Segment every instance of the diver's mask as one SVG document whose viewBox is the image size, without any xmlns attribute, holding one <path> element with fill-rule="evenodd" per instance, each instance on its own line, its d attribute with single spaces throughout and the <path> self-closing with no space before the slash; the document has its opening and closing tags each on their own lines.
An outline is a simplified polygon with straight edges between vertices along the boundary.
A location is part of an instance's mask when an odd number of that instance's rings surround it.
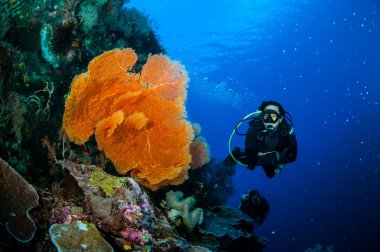
<svg viewBox="0 0 380 252">
<path fill-rule="evenodd" d="M 281 116 L 277 111 L 271 109 L 267 109 L 262 112 L 263 114 L 262 113 L 264 123 L 273 124 L 275 124 L 280 120 Z"/>
<path fill-rule="evenodd" d="M 266 132 L 269 136 L 273 136 L 276 133 L 277 129 L 277 127 L 282 120 L 282 116 L 275 110 L 271 109 L 267 109 L 262 112 L 262 114 L 263 122 L 265 126 L 265 134 Z"/>
</svg>

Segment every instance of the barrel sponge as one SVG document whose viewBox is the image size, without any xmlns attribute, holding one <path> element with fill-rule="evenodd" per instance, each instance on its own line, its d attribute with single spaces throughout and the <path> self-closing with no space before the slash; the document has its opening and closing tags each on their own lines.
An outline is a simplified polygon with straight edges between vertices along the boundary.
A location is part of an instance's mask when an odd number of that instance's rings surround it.
<svg viewBox="0 0 380 252">
<path fill-rule="evenodd" d="M 129 174 L 142 184 L 154 190 L 167 185 L 178 185 L 187 179 L 187 172 L 191 162 L 190 145 L 194 137 L 194 133 L 191 124 L 185 119 L 186 111 L 184 104 L 186 97 L 186 90 L 188 78 L 183 66 L 170 60 L 165 55 L 153 55 L 149 56 L 140 74 L 131 71 L 138 58 L 132 49 L 116 49 L 104 53 L 91 61 L 87 72 L 75 77 L 65 104 L 65 111 L 63 119 L 63 126 L 69 139 L 77 144 L 84 144 L 94 133 L 99 147 L 113 163 L 120 174 Z"/>
</svg>

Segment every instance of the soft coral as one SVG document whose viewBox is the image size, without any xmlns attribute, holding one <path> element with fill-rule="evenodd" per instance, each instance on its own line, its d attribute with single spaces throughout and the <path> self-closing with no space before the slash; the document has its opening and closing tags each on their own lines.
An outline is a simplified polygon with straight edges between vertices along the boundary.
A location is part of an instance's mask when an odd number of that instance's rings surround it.
<svg viewBox="0 0 380 252">
<path fill-rule="evenodd" d="M 132 49 L 116 49 L 104 53 L 91 61 L 87 72 L 75 77 L 73 81 L 70 94 L 66 99 L 63 126 L 70 140 L 78 144 L 84 143 L 94 132 L 98 145 L 113 162 L 118 172 L 124 175 L 132 170 L 131 175 L 144 185 L 154 190 L 166 185 L 181 184 L 187 177 L 187 172 L 191 164 L 190 145 L 194 136 L 191 124 L 184 118 L 186 114 L 184 103 L 186 97 L 187 73 L 179 63 L 173 62 L 163 55 L 150 55 L 140 74 L 130 72 L 138 58 Z"/>
</svg>

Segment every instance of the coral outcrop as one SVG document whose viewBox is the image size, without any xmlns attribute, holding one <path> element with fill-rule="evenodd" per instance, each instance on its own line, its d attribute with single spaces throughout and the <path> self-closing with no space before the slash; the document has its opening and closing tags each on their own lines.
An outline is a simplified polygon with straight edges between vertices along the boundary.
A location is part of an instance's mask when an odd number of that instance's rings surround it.
<svg viewBox="0 0 380 252">
<path fill-rule="evenodd" d="M 315 247 L 310 247 L 305 250 L 304 252 L 333 252 L 334 250 L 332 245 L 328 246 L 327 245 L 325 249 L 324 246 L 320 244 L 316 244 L 316 245 L 313 246 Z"/>
<path fill-rule="evenodd" d="M 86 166 L 77 164 L 70 161 L 62 161 L 61 163 L 70 173 L 76 180 L 84 192 L 85 196 L 87 218 L 83 215 L 83 221 L 89 221 L 95 224 L 101 231 L 112 234 L 115 238 L 116 243 L 122 248 L 126 250 L 139 251 L 174 251 L 174 249 L 186 249 L 190 247 L 186 240 L 179 236 L 163 214 L 154 205 L 147 194 L 134 179 L 127 177 L 118 177 L 112 176 L 104 172 L 101 168 L 94 166 Z"/>
<path fill-rule="evenodd" d="M 142 65 L 150 54 L 156 54 L 165 53 L 150 25 L 150 19 L 144 14 L 137 10 L 125 5 L 130 1 L 120 0 L 70 0 L 60 1 L 56 0 L 46 1 L 0 0 L 0 136 L 0 156 L 19 172 L 27 172 L 27 167 L 33 171 L 37 177 L 47 177 L 49 172 L 46 155 L 41 145 L 37 145 L 46 135 L 54 145 L 57 140 L 62 138 L 57 133 L 61 127 L 61 121 L 65 99 L 63 95 L 67 94 L 74 76 L 85 71 L 90 60 L 103 52 L 117 48 L 132 47 L 142 60 L 136 63 L 136 69 L 141 70 Z M 15 96 L 11 94 L 17 94 L 20 106 L 14 106 Z"/>
<path fill-rule="evenodd" d="M 49 232 L 52 241 L 58 250 L 59 252 L 82 251 L 94 252 L 98 251 L 107 252 L 113 252 L 113 249 L 100 234 L 94 225 L 90 223 L 85 223 L 81 221 L 76 221 L 70 224 L 54 224 L 50 227 Z"/>
<path fill-rule="evenodd" d="M 232 177 L 235 173 L 235 167 L 226 165 L 222 162 L 212 157 L 208 163 L 197 169 L 191 169 L 189 172 L 189 179 L 182 184 L 176 188 L 171 190 L 177 190 L 181 191 L 186 195 L 193 195 L 197 200 L 197 204 L 201 206 L 213 207 L 220 206 L 226 204 L 228 197 L 232 196 L 235 191 L 233 184 Z"/>
<path fill-rule="evenodd" d="M 6 162 L 0 158 L 0 224 L 3 224 L 12 236 L 21 242 L 29 242 L 34 236 L 36 229 L 35 223 L 34 222 L 29 215 L 29 210 L 37 206 L 39 197 L 35 189 Z"/>
<path fill-rule="evenodd" d="M 200 231 L 205 234 L 211 234 L 216 237 L 223 237 L 227 236 L 232 239 L 236 239 L 240 237 L 251 237 L 252 233 L 247 232 L 242 229 L 238 227 L 241 223 L 243 221 L 249 222 L 253 222 L 253 219 L 234 208 L 226 205 L 220 207 L 214 208 L 213 211 L 207 210 L 205 213 L 205 222 Z"/>
<path fill-rule="evenodd" d="M 186 98 L 187 74 L 180 64 L 169 60 L 165 55 L 150 55 L 140 74 L 133 73 L 132 68 L 137 60 L 137 56 L 132 49 L 116 49 L 104 53 L 91 61 L 88 67 L 88 71 L 75 77 L 72 84 L 70 94 L 66 99 L 63 126 L 70 140 L 82 145 L 94 133 L 99 147 L 114 164 L 119 173 L 124 174 L 129 172 L 140 183 L 155 190 L 163 186 L 181 184 L 187 177 L 187 172 L 191 164 L 190 145 L 194 137 L 192 126 L 184 117 L 186 116 L 184 102 Z"/>
</svg>

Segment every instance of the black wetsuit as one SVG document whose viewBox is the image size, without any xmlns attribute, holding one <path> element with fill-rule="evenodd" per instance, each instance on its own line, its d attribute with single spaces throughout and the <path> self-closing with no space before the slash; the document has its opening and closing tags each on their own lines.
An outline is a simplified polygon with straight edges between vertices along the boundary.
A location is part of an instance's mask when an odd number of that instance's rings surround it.
<svg viewBox="0 0 380 252">
<path fill-rule="evenodd" d="M 295 161 L 297 157 L 297 143 L 295 134 L 285 119 L 279 124 L 274 134 L 264 133 L 265 127 L 261 117 L 258 117 L 251 121 L 250 121 L 245 142 L 245 151 L 235 156 L 239 161 L 248 165 L 248 169 L 254 169 L 255 166 L 261 165 L 263 168 L 267 177 L 271 178 L 275 176 L 275 171 L 279 164 L 284 164 Z M 258 152 L 265 153 L 270 153 L 263 156 L 259 156 Z M 277 152 L 279 156 L 279 161 L 278 159 Z"/>
</svg>

